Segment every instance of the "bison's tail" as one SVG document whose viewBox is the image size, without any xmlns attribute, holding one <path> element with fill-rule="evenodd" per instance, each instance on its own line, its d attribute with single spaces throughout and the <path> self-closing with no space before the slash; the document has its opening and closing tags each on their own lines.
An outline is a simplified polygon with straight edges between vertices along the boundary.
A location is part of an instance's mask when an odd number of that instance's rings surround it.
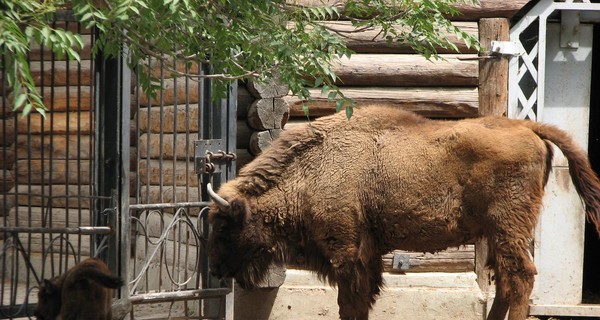
<svg viewBox="0 0 600 320">
<path fill-rule="evenodd" d="M 600 235 L 600 181 L 591 166 L 586 152 L 577 145 L 567 133 L 553 126 L 545 124 L 529 121 L 525 121 L 530 129 L 534 131 L 538 136 L 555 144 L 562 152 L 568 160 L 570 174 L 575 187 L 585 205 L 587 217 L 595 226 L 598 234 Z"/>
</svg>

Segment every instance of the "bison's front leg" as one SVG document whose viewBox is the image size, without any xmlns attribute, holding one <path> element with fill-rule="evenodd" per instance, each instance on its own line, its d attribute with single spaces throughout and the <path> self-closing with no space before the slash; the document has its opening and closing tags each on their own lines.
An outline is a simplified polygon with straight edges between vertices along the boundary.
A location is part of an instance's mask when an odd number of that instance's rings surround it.
<svg viewBox="0 0 600 320">
<path fill-rule="evenodd" d="M 340 267 L 337 272 L 338 292 L 338 301 L 340 318 L 344 320 L 367 320 L 369 312 L 373 305 L 382 285 L 382 273 L 381 259 L 374 259 L 365 265 L 360 261 L 353 263 L 347 263 Z"/>
<path fill-rule="evenodd" d="M 351 288 L 352 284 L 348 281 L 342 280 L 338 285 L 338 302 L 340 319 L 345 320 L 368 320 L 368 316 L 370 307 L 369 298 L 365 299 L 366 293 L 364 292 L 356 292 Z"/>
</svg>

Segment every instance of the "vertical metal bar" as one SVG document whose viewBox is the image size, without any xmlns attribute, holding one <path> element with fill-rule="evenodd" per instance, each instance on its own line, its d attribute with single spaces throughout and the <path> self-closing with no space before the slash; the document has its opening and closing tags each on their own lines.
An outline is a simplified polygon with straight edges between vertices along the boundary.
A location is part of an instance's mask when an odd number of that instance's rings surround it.
<svg viewBox="0 0 600 320">
<path fill-rule="evenodd" d="M 121 62 L 121 75 L 122 73 L 120 94 L 121 104 L 121 124 L 120 159 L 120 170 L 119 174 L 120 180 L 120 204 L 118 222 L 119 231 L 118 236 L 118 241 L 120 241 L 118 269 L 118 273 L 121 279 L 130 279 L 129 270 L 129 254 L 131 245 L 131 220 L 129 207 L 130 185 L 130 140 L 131 112 L 130 108 L 131 104 L 130 98 L 131 94 L 130 90 L 131 86 L 131 72 L 125 60 Z M 129 292 L 125 286 L 120 289 L 119 298 L 129 298 Z M 123 47 L 123 51 L 122 60 L 129 56 L 127 47 Z"/>
</svg>

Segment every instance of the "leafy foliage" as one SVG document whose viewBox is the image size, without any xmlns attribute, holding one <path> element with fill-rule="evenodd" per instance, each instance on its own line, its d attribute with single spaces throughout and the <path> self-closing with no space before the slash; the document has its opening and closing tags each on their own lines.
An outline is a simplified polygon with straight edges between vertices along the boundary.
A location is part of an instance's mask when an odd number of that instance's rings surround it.
<svg viewBox="0 0 600 320">
<path fill-rule="evenodd" d="M 338 111 L 353 104 L 334 84 L 337 78 L 331 67 L 336 58 L 352 55 L 343 38 L 351 36 L 350 32 L 333 28 L 321 21 L 349 19 L 357 31 L 372 28 L 380 31 L 380 36 L 389 41 L 407 42 L 417 52 L 428 58 L 437 57 L 435 47 L 455 48 L 453 43 L 444 36 L 443 32 L 454 34 L 471 46 L 477 46 L 477 40 L 453 26 L 446 17 L 457 13 L 453 5 L 464 0 L 348 0 L 341 2 L 310 0 L 130 0 L 72 0 L 74 14 L 87 28 L 96 27 L 102 32 L 93 49 L 94 54 L 101 50 L 105 56 L 119 56 L 123 42 L 128 46 L 129 61 L 134 65 L 149 58 L 161 61 L 177 60 L 189 63 L 208 62 L 214 72 L 201 76 L 213 78 L 217 91 L 222 93 L 227 81 L 251 78 L 265 80 L 277 74 L 288 85 L 293 93 L 304 99 L 310 98 L 308 87 L 320 87 L 328 99 L 335 100 Z M 58 54 L 65 54 L 72 59 L 79 59 L 76 50 L 82 47 L 81 36 L 48 26 L 53 14 L 66 1 L 4 0 L 6 14 L 0 18 L 0 53 L 5 56 L 4 64 L 12 90 L 16 95 L 14 101 L 16 107 L 23 105 L 25 114 L 33 107 L 40 111 L 44 108 L 30 76 L 26 58 L 31 40 L 51 48 Z M 155 89 L 156 83 L 145 68 L 138 68 L 140 83 L 145 90 Z M 322 3 L 321 5 L 302 5 L 307 2 Z"/>
</svg>

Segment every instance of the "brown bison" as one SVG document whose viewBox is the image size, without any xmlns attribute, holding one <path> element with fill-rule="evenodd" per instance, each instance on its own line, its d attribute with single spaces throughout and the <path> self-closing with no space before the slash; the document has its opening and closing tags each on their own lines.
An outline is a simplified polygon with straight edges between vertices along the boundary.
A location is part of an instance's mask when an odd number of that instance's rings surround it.
<svg viewBox="0 0 600 320">
<path fill-rule="evenodd" d="M 208 217 L 212 227 L 208 245 L 212 272 L 219 277 L 234 277 L 243 288 L 252 288 L 264 278 L 271 263 L 282 264 L 302 258 L 303 267 L 316 272 L 337 287 L 340 319 L 368 319 L 368 313 L 382 287 L 382 255 L 394 249 L 433 252 L 470 243 L 479 238 L 486 238 L 489 243 L 489 266 L 495 271 L 496 295 L 488 319 L 503 320 L 508 312 L 511 320 L 525 320 L 536 271 L 529 250 L 553 156 L 551 142 L 559 147 L 568 159 L 572 180 L 585 205 L 588 217 L 600 233 L 600 182 L 591 168 L 585 152 L 576 145 L 566 133 L 552 126 L 528 121 L 512 120 L 500 117 L 487 117 L 457 121 L 433 121 L 403 110 L 380 107 L 358 108 L 349 120 L 342 114 L 325 117 L 304 126 L 285 131 L 270 148 L 241 170 L 238 178 L 224 184 L 217 194 L 209 188 L 212 201 Z"/>
</svg>

